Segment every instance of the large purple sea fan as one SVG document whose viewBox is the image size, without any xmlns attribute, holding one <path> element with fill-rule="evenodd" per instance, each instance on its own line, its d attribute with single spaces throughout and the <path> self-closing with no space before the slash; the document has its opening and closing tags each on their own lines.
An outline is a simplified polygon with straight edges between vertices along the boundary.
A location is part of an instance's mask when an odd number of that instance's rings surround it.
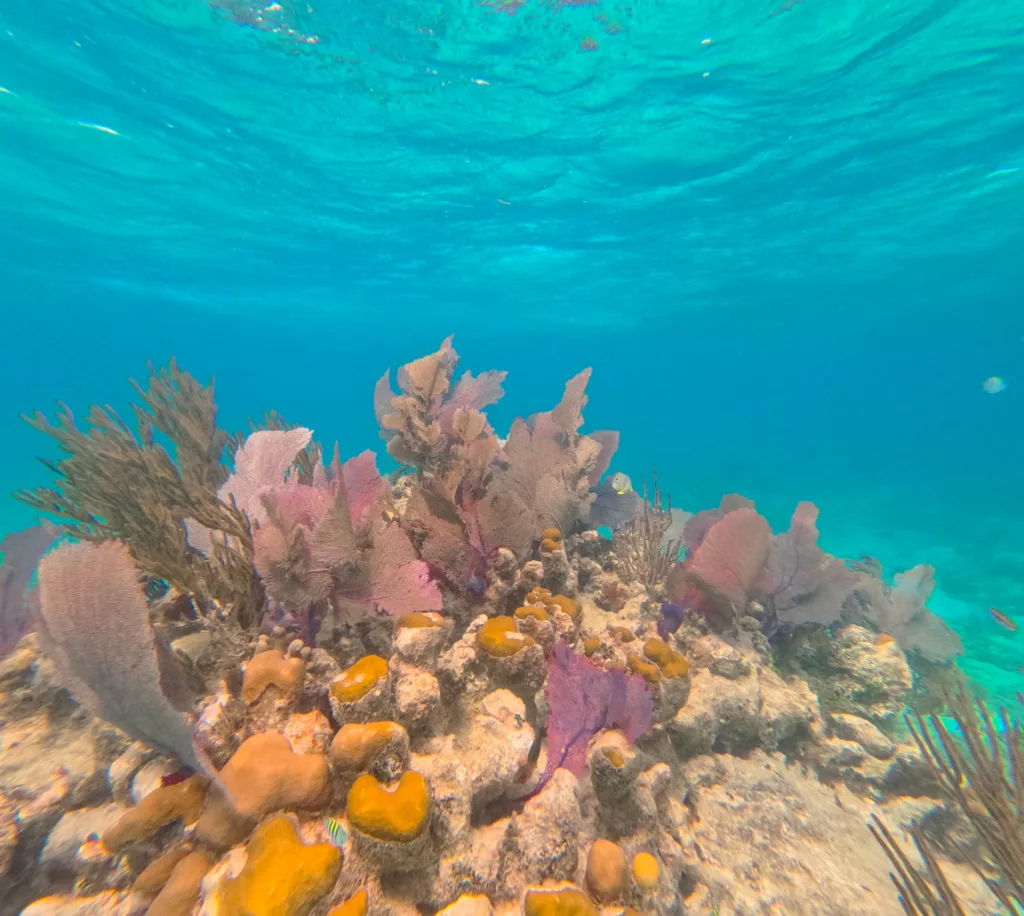
<svg viewBox="0 0 1024 916">
<path fill-rule="evenodd" d="M 546 691 L 549 707 L 547 726 L 547 764 L 535 791 L 544 786 L 558 768 L 566 768 L 579 778 L 585 773 L 587 748 L 592 737 L 603 729 L 620 728 L 632 744 L 652 727 L 653 699 L 644 679 L 616 669 L 606 670 L 598 667 L 563 642 L 559 642 L 548 657 Z"/>
</svg>

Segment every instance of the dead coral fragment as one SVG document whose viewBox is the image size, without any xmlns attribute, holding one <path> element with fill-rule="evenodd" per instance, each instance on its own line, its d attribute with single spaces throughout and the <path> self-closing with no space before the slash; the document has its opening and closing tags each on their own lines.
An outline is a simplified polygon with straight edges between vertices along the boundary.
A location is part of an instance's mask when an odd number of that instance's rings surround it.
<svg viewBox="0 0 1024 916">
<path fill-rule="evenodd" d="M 242 511 L 217 499 L 217 491 L 228 475 L 222 461 L 229 436 L 217 427 L 212 384 L 205 388 L 172 361 L 167 369 L 151 369 L 148 390 L 132 382 L 143 403 L 133 406 L 138 426 L 137 438 L 111 407 L 92 407 L 84 429 L 79 429 L 69 408 L 61 404 L 54 426 L 39 412 L 28 422 L 54 439 L 66 457 L 46 464 L 60 478 L 56 488 L 20 492 L 17 497 L 39 511 L 57 517 L 63 530 L 81 541 L 124 540 L 143 574 L 165 580 L 182 592 L 199 595 L 230 608 L 245 626 L 255 619 L 263 599 L 253 571 L 249 523 Z M 186 536 L 186 521 L 192 519 L 207 529 L 224 535 L 216 540 L 210 557 L 191 549 Z M 168 438 L 173 447 L 170 453 L 156 441 L 156 432 Z"/>
<path fill-rule="evenodd" d="M 285 698 L 292 700 L 301 692 L 305 674 L 305 665 L 302 659 L 297 657 L 286 657 L 278 650 L 268 650 L 255 655 L 247 664 L 244 671 L 241 697 L 247 703 L 254 703 L 270 685 L 279 689 Z"/>
<path fill-rule="evenodd" d="M 342 862 L 341 851 L 330 843 L 306 845 L 301 842 L 290 820 L 282 815 L 262 823 L 254 833 L 246 848 L 246 863 L 236 878 L 227 880 L 220 890 L 218 912 L 224 916 L 305 916 L 332 888 L 340 872 Z"/>
<path fill-rule="evenodd" d="M 518 631 L 515 618 L 511 617 L 494 617 L 486 621 L 481 627 L 476 636 L 476 645 L 481 651 L 494 658 L 506 658 L 516 654 L 528 646 L 532 646 L 537 644 L 533 638 Z"/>
<path fill-rule="evenodd" d="M 158 788 L 146 796 L 103 833 L 101 838 L 105 847 L 112 852 L 118 852 L 130 843 L 150 836 L 160 828 L 178 819 L 187 825 L 196 821 L 200 816 L 206 799 L 207 779 L 197 774 L 179 783 Z"/>
<path fill-rule="evenodd" d="M 426 829 L 430 818 L 430 792 L 425 780 L 419 773 L 409 771 L 404 773 L 396 786 L 392 788 L 383 787 L 373 776 L 366 774 L 358 778 L 349 791 L 346 811 L 350 824 L 365 835 L 377 840 L 400 843 L 407 843 L 420 837 Z"/>
</svg>

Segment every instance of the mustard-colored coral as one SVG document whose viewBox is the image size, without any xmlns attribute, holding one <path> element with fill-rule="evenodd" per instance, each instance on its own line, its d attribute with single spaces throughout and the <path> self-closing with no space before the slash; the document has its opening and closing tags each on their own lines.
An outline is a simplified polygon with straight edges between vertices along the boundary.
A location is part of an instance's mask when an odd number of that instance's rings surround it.
<svg viewBox="0 0 1024 916">
<path fill-rule="evenodd" d="M 597 910 L 584 893 L 577 888 L 568 887 L 557 890 L 527 890 L 524 901 L 524 916 L 597 916 Z"/>
<path fill-rule="evenodd" d="M 400 615 L 395 618 L 395 628 L 431 628 L 443 626 L 443 619 L 439 614 L 432 612 L 410 612 Z"/>
<path fill-rule="evenodd" d="M 289 819 L 282 815 L 266 821 L 256 829 L 246 848 L 246 862 L 238 876 L 225 882 L 219 893 L 219 916 L 304 916 L 330 891 L 338 877 L 342 862 L 340 849 L 328 843 L 308 845 L 302 843 Z"/>
<path fill-rule="evenodd" d="M 476 636 L 476 646 L 488 655 L 497 658 L 503 658 L 513 656 L 527 646 L 537 645 L 536 641 L 530 636 L 518 632 L 515 619 L 511 617 L 498 616 L 487 620 L 481 627 Z"/>
<path fill-rule="evenodd" d="M 205 852 L 196 850 L 187 854 L 176 864 L 163 887 L 147 911 L 147 916 L 189 916 L 199 899 L 202 882 L 214 863 Z"/>
<path fill-rule="evenodd" d="M 608 627 L 609 634 L 617 638 L 622 642 L 633 642 L 636 638 L 634 633 L 626 627 L 619 625 Z"/>
<path fill-rule="evenodd" d="M 660 874 L 660 866 L 654 856 L 646 852 L 640 852 L 634 858 L 632 864 L 633 879 L 637 887 L 644 892 L 650 892 L 657 887 Z"/>
<path fill-rule="evenodd" d="M 265 650 L 252 658 L 245 667 L 241 692 L 242 699 L 247 703 L 254 703 L 269 686 L 276 686 L 287 698 L 294 698 L 301 691 L 305 673 L 305 665 L 302 659 L 297 657 L 286 657 L 278 650 Z"/>
<path fill-rule="evenodd" d="M 543 538 L 540 546 L 542 553 L 551 553 L 556 552 L 562 548 L 562 544 L 561 539 Z"/>
<path fill-rule="evenodd" d="M 537 586 L 528 593 L 526 599 L 530 603 L 545 603 L 552 598 L 552 593 L 547 589 L 540 586 Z"/>
<path fill-rule="evenodd" d="M 652 685 L 658 683 L 661 679 L 661 673 L 657 665 L 642 659 L 637 654 L 630 654 L 627 659 L 629 670 L 633 673 L 644 677 Z"/>
<path fill-rule="evenodd" d="M 347 900 L 331 909 L 326 916 L 366 916 L 368 908 L 368 896 L 365 890 L 361 890 Z"/>
<path fill-rule="evenodd" d="M 404 773 L 396 786 L 392 788 L 383 786 L 369 773 L 359 777 L 348 792 L 346 811 L 349 822 L 354 828 L 374 839 L 393 842 L 408 842 L 417 838 L 426 830 L 430 816 L 430 793 L 426 780 L 418 773 L 410 771 Z"/>
<path fill-rule="evenodd" d="M 326 757 L 320 754 L 295 754 L 286 737 L 273 731 L 255 734 L 244 741 L 220 773 L 220 779 L 231 800 L 221 792 L 212 792 L 196 827 L 196 836 L 209 844 L 222 847 L 235 844 L 244 838 L 254 820 L 279 809 L 317 808 L 329 798 L 329 770 Z"/>
<path fill-rule="evenodd" d="M 553 596 L 549 599 L 549 603 L 556 605 L 575 622 L 579 617 L 582 612 L 582 604 L 578 601 L 570 597 L 561 594 Z"/>
<path fill-rule="evenodd" d="M 551 527 L 544 530 L 541 535 L 542 539 L 548 539 L 560 542 L 562 541 L 562 534 L 559 528 Z"/>
<path fill-rule="evenodd" d="M 514 616 L 518 619 L 534 618 L 540 621 L 547 621 L 549 618 L 545 609 L 540 607 L 525 606 L 515 609 Z"/>
<path fill-rule="evenodd" d="M 585 655 L 591 656 L 599 649 L 601 644 L 598 636 L 589 636 L 584 639 L 583 647 Z"/>
<path fill-rule="evenodd" d="M 335 766 L 342 770 L 355 771 L 365 770 L 390 747 L 408 748 L 408 735 L 404 726 L 392 721 L 378 721 L 364 724 L 352 723 L 344 724 L 333 739 L 331 747 L 331 759 Z"/>
<path fill-rule="evenodd" d="M 207 781 L 203 776 L 196 774 L 176 784 L 156 788 L 137 805 L 130 809 L 101 835 L 105 848 L 116 853 L 129 843 L 151 836 L 157 829 L 178 820 L 188 824 L 194 822 L 200 817 L 206 797 Z"/>
<path fill-rule="evenodd" d="M 607 745 L 601 748 L 601 751 L 604 756 L 613 767 L 620 769 L 625 765 L 625 761 L 623 753 L 618 747 Z"/>
<path fill-rule="evenodd" d="M 662 640 L 657 638 L 651 638 L 646 641 L 644 648 L 645 656 L 656 663 L 665 678 L 669 679 L 688 676 L 690 668 L 689 662 L 679 653 Z"/>
<path fill-rule="evenodd" d="M 382 680 L 388 676 L 388 661 L 378 655 L 368 655 L 356 662 L 337 677 L 330 685 L 330 691 L 335 700 L 341 703 L 354 703 L 366 696 Z"/>
</svg>

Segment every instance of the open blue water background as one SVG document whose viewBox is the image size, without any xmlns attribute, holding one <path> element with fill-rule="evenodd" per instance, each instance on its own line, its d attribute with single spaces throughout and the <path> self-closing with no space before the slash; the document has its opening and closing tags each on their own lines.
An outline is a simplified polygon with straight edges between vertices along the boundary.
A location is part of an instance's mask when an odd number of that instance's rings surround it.
<svg viewBox="0 0 1024 916">
<path fill-rule="evenodd" d="M 0 22 L 0 492 L 47 481 L 34 456 L 54 449 L 17 417 L 62 398 L 80 413 L 95 400 L 126 406 L 127 378 L 173 356 L 200 378 L 215 374 L 225 427 L 273 407 L 351 454 L 377 442 L 371 388 L 383 370 L 433 349 L 451 332 L 467 367 L 509 369 L 506 400 L 491 413 L 496 426 L 555 403 L 566 378 L 592 364 L 588 425 L 622 430 L 618 468 L 637 478 L 655 464 L 675 503 L 691 510 L 716 504 L 723 490 L 749 494 L 778 529 L 800 498 L 819 503 L 824 547 L 842 555 L 876 554 L 891 572 L 924 561 L 937 565 L 941 593 L 931 605 L 961 630 L 970 652 L 964 667 L 1008 703 L 1023 685 L 1024 643 L 990 622 L 988 604 L 1024 619 L 1024 13 L 1020 0 L 737 0 L 498 6 L 469 2 L 324 2 L 211 6 L 202 0 L 5 0 Z M 0 500 L 0 531 L 32 522 L 28 510 Z M 991 396 L 980 385 L 990 375 L 1005 377 L 1007 390 Z"/>
</svg>

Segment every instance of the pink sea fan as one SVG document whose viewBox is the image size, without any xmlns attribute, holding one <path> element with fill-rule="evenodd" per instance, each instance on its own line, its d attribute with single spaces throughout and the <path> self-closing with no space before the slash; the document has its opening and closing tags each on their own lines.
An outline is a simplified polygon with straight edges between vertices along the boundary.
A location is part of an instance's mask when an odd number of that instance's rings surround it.
<svg viewBox="0 0 1024 916">
<path fill-rule="evenodd" d="M 301 427 L 289 430 L 259 430 L 250 435 L 236 453 L 234 472 L 218 491 L 218 498 L 227 503 L 233 498 L 239 507 L 256 523 L 263 523 L 267 518 L 262 496 L 283 484 L 287 473 L 299 452 L 311 442 L 312 431 Z"/>
<path fill-rule="evenodd" d="M 643 677 L 629 675 L 618 669 L 607 670 L 597 667 L 583 656 L 576 654 L 565 642 L 559 642 L 548 657 L 546 691 L 550 710 L 547 722 L 547 764 L 535 792 L 547 783 L 557 768 L 566 768 L 579 778 L 586 772 L 586 753 L 591 738 L 603 729 L 612 728 L 621 729 L 631 743 L 647 732 L 652 725 L 653 699 Z"/>
<path fill-rule="evenodd" d="M 378 471 L 376 465 L 376 456 L 372 451 L 367 450 L 347 461 L 342 467 L 342 475 L 352 518 L 356 521 L 360 520 L 368 510 L 379 502 L 387 490 L 387 484 Z"/>
<path fill-rule="evenodd" d="M 772 540 L 771 530 L 766 520 L 751 508 L 741 508 L 726 514 L 709 529 L 698 547 L 684 565 L 682 576 L 673 576 L 672 589 L 674 599 L 686 593 L 685 583 L 696 585 L 710 600 L 716 611 L 726 617 L 731 618 L 742 612 L 762 579 Z"/>
<path fill-rule="evenodd" d="M 411 541 L 398 524 L 392 524 L 376 535 L 369 560 L 369 585 L 355 594 L 355 598 L 392 616 L 419 611 L 438 611 L 442 609 L 442 595 L 436 582 L 431 581 L 427 564 L 418 558 Z"/>
</svg>

